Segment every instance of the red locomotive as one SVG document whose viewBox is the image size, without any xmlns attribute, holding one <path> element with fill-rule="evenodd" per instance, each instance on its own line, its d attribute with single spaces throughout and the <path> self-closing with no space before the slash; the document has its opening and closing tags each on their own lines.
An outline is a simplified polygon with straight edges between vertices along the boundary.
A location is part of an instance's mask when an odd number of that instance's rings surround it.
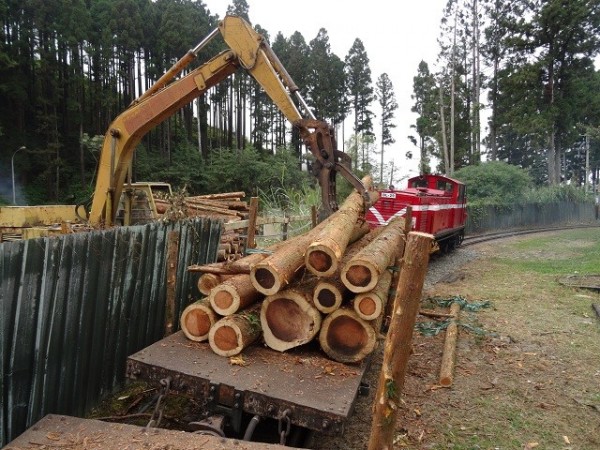
<svg viewBox="0 0 600 450">
<path fill-rule="evenodd" d="M 421 175 L 408 180 L 408 187 L 401 190 L 389 189 L 380 191 L 380 198 L 369 210 L 366 216 L 367 221 L 372 228 L 387 224 L 392 218 L 405 215 L 407 206 L 412 207 L 412 230 L 426 232 L 434 235 L 437 243 L 442 251 L 447 251 L 462 243 L 467 215 L 466 210 L 466 185 L 454 179 L 439 175 Z"/>
</svg>

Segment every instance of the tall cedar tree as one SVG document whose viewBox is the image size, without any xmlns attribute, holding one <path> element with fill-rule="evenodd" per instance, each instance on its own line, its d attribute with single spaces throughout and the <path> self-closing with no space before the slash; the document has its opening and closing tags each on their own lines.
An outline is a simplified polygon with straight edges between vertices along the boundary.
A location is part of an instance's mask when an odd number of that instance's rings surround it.
<svg viewBox="0 0 600 450">
<path fill-rule="evenodd" d="M 396 101 L 393 85 L 387 73 L 383 73 L 379 77 L 376 83 L 376 94 L 381 110 L 380 120 L 381 130 L 380 181 L 383 185 L 384 151 L 385 147 L 396 142 L 392 135 L 392 129 L 397 126 L 392 122 L 395 115 L 398 105 Z"/>
<path fill-rule="evenodd" d="M 354 134 L 357 143 L 360 134 L 373 134 L 373 124 L 372 122 L 373 114 L 370 108 L 374 98 L 374 91 L 372 86 L 371 71 L 369 65 L 369 60 L 362 41 L 356 38 L 345 59 L 345 68 L 349 100 L 352 109 L 354 113 Z M 362 161 L 361 166 L 364 167 L 369 157 L 365 153 L 366 146 L 362 145 Z"/>
</svg>

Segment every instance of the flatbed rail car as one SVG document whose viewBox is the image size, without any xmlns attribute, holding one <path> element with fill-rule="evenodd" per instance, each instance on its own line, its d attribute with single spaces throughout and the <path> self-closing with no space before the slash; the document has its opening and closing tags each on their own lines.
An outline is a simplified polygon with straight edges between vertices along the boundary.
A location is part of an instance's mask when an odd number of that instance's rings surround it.
<svg viewBox="0 0 600 450">
<path fill-rule="evenodd" d="M 257 420 L 272 419 L 279 421 L 284 417 L 291 425 L 326 434 L 337 434 L 342 432 L 344 423 L 351 413 L 357 396 L 362 387 L 361 380 L 368 367 L 368 359 L 359 365 L 347 365 L 330 360 L 318 349 L 307 346 L 282 353 L 257 345 L 244 349 L 242 365 L 233 365 L 229 358 L 215 354 L 210 348 L 209 344 L 190 341 L 179 331 L 130 356 L 127 361 L 127 378 L 156 383 L 169 378 L 171 390 L 189 395 L 200 404 L 205 417 L 225 415 L 235 434 L 242 432 L 248 417 L 257 416 Z"/>
<path fill-rule="evenodd" d="M 369 208 L 366 217 L 367 221 L 372 228 L 387 225 L 393 218 L 405 216 L 408 206 L 412 208 L 412 230 L 426 232 L 435 236 L 436 242 L 441 250 L 449 250 L 461 244 L 464 238 L 465 223 L 467 218 L 466 207 L 466 186 L 459 181 L 442 175 L 421 175 L 409 179 L 406 188 L 399 190 L 392 188 L 380 191 L 380 199 Z"/>
</svg>

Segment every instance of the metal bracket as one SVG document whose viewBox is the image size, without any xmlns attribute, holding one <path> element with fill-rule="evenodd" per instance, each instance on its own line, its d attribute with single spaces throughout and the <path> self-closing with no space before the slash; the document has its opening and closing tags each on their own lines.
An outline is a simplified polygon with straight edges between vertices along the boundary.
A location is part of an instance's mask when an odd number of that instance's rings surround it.
<svg viewBox="0 0 600 450">
<path fill-rule="evenodd" d="M 244 399 L 244 392 L 229 386 L 216 383 L 210 383 L 209 388 L 209 392 L 207 405 L 207 412 L 210 414 L 221 414 L 229 418 L 232 427 L 235 433 L 240 433 L 242 426 L 242 422 Z"/>
</svg>

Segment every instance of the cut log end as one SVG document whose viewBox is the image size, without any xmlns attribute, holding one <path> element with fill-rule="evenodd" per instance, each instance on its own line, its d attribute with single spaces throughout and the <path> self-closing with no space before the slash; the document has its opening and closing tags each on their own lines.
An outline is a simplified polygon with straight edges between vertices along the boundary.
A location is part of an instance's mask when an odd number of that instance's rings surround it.
<svg viewBox="0 0 600 450">
<path fill-rule="evenodd" d="M 271 331 L 275 337 L 283 341 L 291 342 L 305 338 L 305 329 L 312 327 L 312 320 L 307 316 L 303 314 L 298 304 L 289 299 L 282 298 L 271 303 L 267 309 L 265 315 Z"/>
<path fill-rule="evenodd" d="M 207 341 L 210 329 L 218 320 L 217 316 L 212 308 L 208 299 L 204 298 L 186 307 L 182 313 L 180 320 L 180 326 L 185 336 L 190 340 L 198 342 Z"/>
<path fill-rule="evenodd" d="M 331 255 L 328 248 L 318 248 L 308 250 L 306 258 L 306 266 L 309 270 L 311 272 L 317 276 L 324 277 L 330 276 L 336 271 L 338 266 L 336 258 Z"/>
<path fill-rule="evenodd" d="M 324 322 L 320 333 L 319 340 L 322 348 L 329 357 L 335 361 L 347 363 L 355 363 L 361 361 L 374 350 L 376 343 L 376 335 L 371 325 L 360 318 L 354 311 L 348 310 L 337 310 L 326 318 Z"/>
<path fill-rule="evenodd" d="M 355 310 L 359 315 L 362 318 L 366 320 L 371 320 L 379 316 L 381 312 L 381 302 L 369 295 L 366 295 L 361 297 L 357 297 L 354 304 Z"/>
<path fill-rule="evenodd" d="M 378 281 L 378 277 L 373 268 L 363 263 L 359 265 L 353 265 L 343 270 L 341 276 L 343 282 L 349 290 L 355 293 L 361 293 L 370 291 L 374 288 Z"/>
<path fill-rule="evenodd" d="M 278 292 L 281 288 L 281 283 L 277 275 L 272 272 L 270 267 L 256 267 L 252 269 L 251 274 L 252 281 L 254 286 L 257 290 L 265 295 L 272 295 Z"/>
<path fill-rule="evenodd" d="M 339 308 L 343 300 L 343 297 L 338 288 L 330 283 L 324 282 L 320 282 L 315 289 L 313 300 L 316 308 L 320 311 L 327 314 Z"/>
<path fill-rule="evenodd" d="M 205 339 L 208 335 L 211 325 L 207 312 L 197 309 L 189 311 L 184 318 L 182 315 L 182 321 L 185 326 L 185 330 L 187 330 L 187 334 L 191 335 L 191 338 L 198 339 Z"/>
<path fill-rule="evenodd" d="M 231 285 L 221 284 L 211 290 L 209 297 L 211 305 L 218 314 L 225 316 L 235 313 L 239 308 L 239 296 Z"/>
<path fill-rule="evenodd" d="M 315 337 L 321 327 L 321 317 L 319 311 L 311 304 L 309 295 L 288 291 L 283 291 L 273 296 L 267 297 L 262 303 L 260 320 L 263 331 L 265 343 L 274 350 L 283 351 L 305 344 Z"/>
<path fill-rule="evenodd" d="M 212 345 L 218 349 L 220 354 L 227 353 L 237 349 L 239 345 L 239 338 L 236 331 L 232 326 L 224 325 L 216 328 L 213 337 L 212 341 Z"/>
</svg>

